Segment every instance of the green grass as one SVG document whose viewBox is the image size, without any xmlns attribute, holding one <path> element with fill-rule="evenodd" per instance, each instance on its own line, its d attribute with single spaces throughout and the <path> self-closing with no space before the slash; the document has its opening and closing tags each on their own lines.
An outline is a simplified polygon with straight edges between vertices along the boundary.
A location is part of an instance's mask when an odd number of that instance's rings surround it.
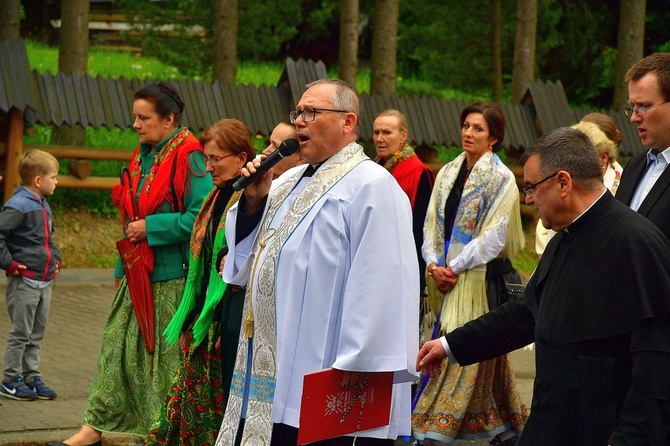
<svg viewBox="0 0 670 446">
<path fill-rule="evenodd" d="M 139 53 L 101 49 L 94 46 L 90 48 L 87 64 L 87 73 L 93 77 L 99 76 L 117 78 L 124 77 L 129 79 L 135 77 L 141 79 L 147 78 L 167 80 L 171 79 L 180 80 L 192 80 L 192 78 L 181 74 L 177 68 L 165 64 L 157 58 L 145 57 Z M 269 63 L 257 64 L 246 62 L 239 62 L 236 84 L 269 85 L 275 85 L 279 80 L 284 69 L 283 65 L 276 63 Z M 30 67 L 41 73 L 50 72 L 55 74 L 58 70 L 58 48 L 43 45 L 31 40 L 27 40 L 26 45 Z"/>
<path fill-rule="evenodd" d="M 185 79 L 176 68 L 164 64 L 157 59 L 144 57 L 137 53 L 104 50 L 96 47 L 91 47 L 88 54 L 87 69 L 88 74 L 93 77 L 97 76 L 118 78 L 122 76 L 129 78 L 136 77 L 142 79 L 147 77 L 161 79 Z M 27 39 L 26 45 L 30 67 L 42 73 L 48 71 L 52 73 L 58 72 L 58 48 L 43 45 Z"/>
</svg>

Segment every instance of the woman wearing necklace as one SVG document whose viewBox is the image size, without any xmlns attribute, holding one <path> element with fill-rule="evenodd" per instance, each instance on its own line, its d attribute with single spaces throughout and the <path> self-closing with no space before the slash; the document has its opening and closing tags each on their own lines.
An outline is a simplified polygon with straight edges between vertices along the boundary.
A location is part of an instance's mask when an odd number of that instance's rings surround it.
<svg viewBox="0 0 670 446">
<path fill-rule="evenodd" d="M 424 228 L 423 256 L 427 265 L 429 300 L 432 312 L 437 318 L 433 332 L 433 339 L 480 316 L 505 300 L 503 274 L 514 271 L 507 257 L 520 251 L 524 242 L 519 210 L 520 198 L 514 175 L 494 152 L 500 149 L 504 136 L 505 120 L 501 110 L 493 104 L 477 103 L 468 106 L 461 112 L 460 119 L 463 152 L 439 171 L 431 197 Z M 424 445 L 450 445 L 457 439 L 491 438 L 491 444 L 513 445 L 527 418 L 527 410 L 521 403 L 507 355 L 492 360 L 464 367 L 444 361 L 441 375 L 432 379 L 423 378 L 415 397 L 412 418 L 413 435 Z"/>
<path fill-rule="evenodd" d="M 225 229 L 227 211 L 239 199 L 241 192 L 234 192 L 231 185 L 240 174 L 242 166 L 255 157 L 250 131 L 243 123 L 234 119 L 223 119 L 203 132 L 199 139 L 204 148 L 203 160 L 215 186 L 205 200 L 196 219 L 191 236 L 189 270 L 183 298 L 177 312 L 165 331 L 167 342 L 179 343 L 182 355 L 181 361 L 164 404 L 158 413 L 145 444 L 185 445 L 200 446 L 215 443 L 228 398 L 242 317 L 244 298 L 244 288 L 225 284 L 219 275 L 222 261 L 227 252 Z"/>
<path fill-rule="evenodd" d="M 162 82 L 141 88 L 134 95 L 133 112 L 135 119 L 133 127 L 137 132 L 140 144 L 135 150 L 121 184 L 112 190 L 112 198 L 119 207 L 125 236 L 118 244 L 125 260 L 132 254 L 142 261 L 122 263 L 120 258 L 115 273 L 118 288 L 104 329 L 102 345 L 81 430 L 63 442 L 48 445 L 100 445 L 103 432 L 124 433 L 145 436 L 160 405 L 164 400 L 179 360 L 179 348 L 164 341 L 162 333 L 178 307 L 184 290 L 186 262 L 184 256 L 193 224 L 204 197 L 211 189 L 212 181 L 202 161 L 202 146 L 186 127 L 180 124 L 184 105 L 175 88 L 169 83 Z M 137 305 L 140 301 L 149 308 Z"/>
</svg>

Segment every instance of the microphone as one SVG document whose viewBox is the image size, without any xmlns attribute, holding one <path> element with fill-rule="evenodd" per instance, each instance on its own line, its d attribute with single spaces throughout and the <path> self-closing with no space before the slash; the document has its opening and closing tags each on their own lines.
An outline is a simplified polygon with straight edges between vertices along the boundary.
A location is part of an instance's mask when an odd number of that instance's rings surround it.
<svg viewBox="0 0 670 446">
<path fill-rule="evenodd" d="M 263 160 L 257 168 L 255 173 L 252 174 L 248 177 L 241 175 L 237 178 L 232 187 L 235 191 L 239 191 L 255 181 L 275 165 L 285 158 L 294 154 L 299 149 L 299 142 L 295 139 L 286 139 L 279 145 L 278 149 L 273 152 Z"/>
</svg>

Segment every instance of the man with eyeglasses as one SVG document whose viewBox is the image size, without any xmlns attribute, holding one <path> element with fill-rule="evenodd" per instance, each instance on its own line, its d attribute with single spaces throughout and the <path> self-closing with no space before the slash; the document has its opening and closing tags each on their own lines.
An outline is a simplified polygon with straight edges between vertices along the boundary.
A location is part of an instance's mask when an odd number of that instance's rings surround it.
<svg viewBox="0 0 670 446">
<path fill-rule="evenodd" d="M 628 83 L 629 105 L 624 111 L 632 123 L 636 125 L 642 144 L 649 149 L 633 156 L 624 168 L 616 198 L 656 224 L 666 236 L 670 238 L 670 169 L 666 169 L 670 161 L 670 119 L 670 53 L 657 53 L 644 58 L 628 70 L 625 78 Z"/>
<path fill-rule="evenodd" d="M 385 426 L 311 444 L 320 445 L 350 445 L 355 434 L 358 446 L 391 446 L 398 436 L 410 434 L 410 383 L 415 380 L 414 362 L 418 349 L 419 269 L 413 241 L 410 202 L 388 171 L 368 158 L 357 141 L 360 108 L 358 92 L 343 81 L 328 79 L 310 83 L 289 119 L 295 126 L 301 154 L 309 166 L 291 169 L 273 182 L 268 172 L 245 189 L 238 206 L 229 212 L 226 227 L 230 251 L 224 269 L 224 281 L 235 284 L 247 283 L 245 336 L 240 339 L 231 395 L 216 445 L 296 445 L 304 376 L 309 372 L 332 368 L 345 372 L 335 385 L 354 388 L 360 396 L 376 372 L 392 372 L 394 379 L 390 418 Z M 261 162 L 255 158 L 241 173 L 255 173 Z M 347 414 L 360 422 L 360 410 Z"/>
<path fill-rule="evenodd" d="M 431 376 L 438 375 L 442 359 L 447 357 L 462 364 L 471 364 L 507 353 L 535 341 L 536 347 L 536 373 L 530 417 L 516 445 L 521 446 L 609 445 L 644 446 L 664 444 L 670 425 L 670 349 L 670 242 L 654 224 L 628 208 L 609 194 L 602 181 L 602 169 L 597 151 L 586 135 L 576 129 L 561 128 L 542 136 L 523 155 L 526 203 L 535 206 L 544 225 L 556 230 L 527 286 L 523 298 L 512 298 L 509 302 L 436 340 L 427 342 L 418 354 L 416 368 Z"/>
</svg>

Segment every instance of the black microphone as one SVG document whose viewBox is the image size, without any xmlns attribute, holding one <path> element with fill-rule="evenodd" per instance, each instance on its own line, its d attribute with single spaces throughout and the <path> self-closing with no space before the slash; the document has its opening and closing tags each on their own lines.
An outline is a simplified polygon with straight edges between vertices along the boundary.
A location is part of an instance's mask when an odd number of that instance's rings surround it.
<svg viewBox="0 0 670 446">
<path fill-rule="evenodd" d="M 283 159 L 294 154 L 299 149 L 299 142 L 295 139 L 286 139 L 279 145 L 278 149 L 273 152 L 263 160 L 257 168 L 255 173 L 252 174 L 248 177 L 241 175 L 237 178 L 232 187 L 236 191 L 240 191 L 256 180 Z"/>
</svg>

